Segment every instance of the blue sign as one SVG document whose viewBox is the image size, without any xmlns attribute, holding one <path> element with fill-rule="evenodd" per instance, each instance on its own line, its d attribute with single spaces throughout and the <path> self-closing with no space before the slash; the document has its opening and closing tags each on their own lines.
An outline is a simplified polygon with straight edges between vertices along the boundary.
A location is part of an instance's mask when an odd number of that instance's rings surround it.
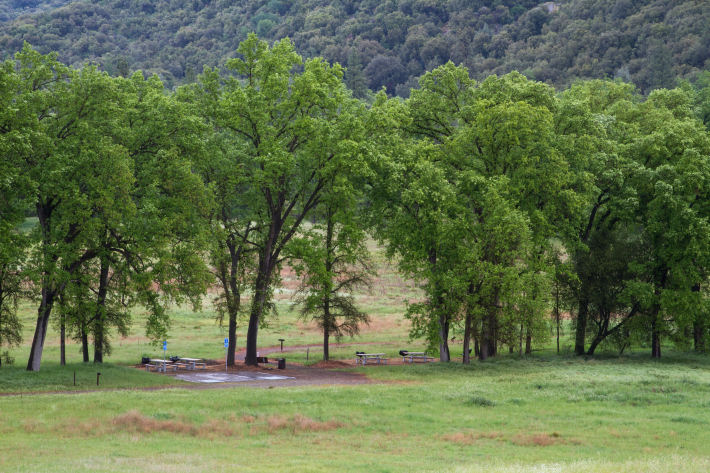
<svg viewBox="0 0 710 473">
<path fill-rule="evenodd" d="M 228 346 L 228 338 L 225 338 L 224 341 L 224 347 L 227 348 Z"/>
<path fill-rule="evenodd" d="M 167 348 L 167 341 L 164 341 L 163 344 L 163 350 L 165 351 Z"/>
</svg>

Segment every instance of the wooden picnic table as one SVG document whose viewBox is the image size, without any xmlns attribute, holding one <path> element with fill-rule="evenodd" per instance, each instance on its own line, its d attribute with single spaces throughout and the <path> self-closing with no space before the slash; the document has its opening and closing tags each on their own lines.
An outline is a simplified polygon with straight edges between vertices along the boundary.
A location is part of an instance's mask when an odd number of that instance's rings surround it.
<svg viewBox="0 0 710 473">
<path fill-rule="evenodd" d="M 146 371 L 150 371 L 150 367 L 155 367 L 157 371 L 166 372 L 168 367 L 172 368 L 176 371 L 178 367 L 174 363 L 167 359 L 150 359 L 149 362 L 145 365 Z"/>
<path fill-rule="evenodd" d="M 411 352 L 407 351 L 406 354 L 402 355 L 404 363 L 408 359 L 410 363 L 413 363 L 415 359 L 425 361 L 423 362 L 428 362 L 433 360 L 433 358 L 427 356 L 425 352 Z"/>
<path fill-rule="evenodd" d="M 193 370 L 195 370 L 197 366 L 201 366 L 202 368 L 206 368 L 206 363 L 201 359 L 184 357 L 180 357 L 178 361 L 184 362 L 186 366 L 186 369 Z"/>
<path fill-rule="evenodd" d="M 378 364 L 382 363 L 387 364 L 387 359 L 384 353 L 356 353 L 356 359 L 355 357 L 356 364 L 362 364 L 363 366 L 367 364 L 367 360 L 376 360 Z"/>
</svg>

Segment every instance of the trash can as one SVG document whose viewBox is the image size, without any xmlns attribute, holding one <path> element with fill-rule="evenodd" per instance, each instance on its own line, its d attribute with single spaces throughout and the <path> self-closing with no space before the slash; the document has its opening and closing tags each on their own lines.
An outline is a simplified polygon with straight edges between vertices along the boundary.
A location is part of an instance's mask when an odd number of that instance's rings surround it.
<svg viewBox="0 0 710 473">
<path fill-rule="evenodd" d="M 278 362 L 277 367 L 279 369 L 285 369 L 286 362 L 285 358 L 278 358 L 277 361 Z"/>
</svg>

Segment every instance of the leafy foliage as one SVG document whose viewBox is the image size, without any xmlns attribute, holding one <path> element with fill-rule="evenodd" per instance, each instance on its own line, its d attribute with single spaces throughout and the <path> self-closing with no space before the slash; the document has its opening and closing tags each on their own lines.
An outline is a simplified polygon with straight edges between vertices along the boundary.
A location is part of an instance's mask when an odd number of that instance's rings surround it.
<svg viewBox="0 0 710 473">
<path fill-rule="evenodd" d="M 39 12 L 4 23 L 0 29 L 0 48 L 6 55 L 18 50 L 26 40 L 43 52 L 57 51 L 61 60 L 74 65 L 97 61 L 109 73 L 125 75 L 138 69 L 157 74 L 169 85 L 193 80 L 203 65 L 222 66 L 251 31 L 269 40 L 291 37 L 302 55 L 320 56 L 348 67 L 346 83 L 362 97 L 362 73 L 369 89 L 387 88 L 388 92 L 406 97 L 420 75 L 450 60 L 467 67 L 478 79 L 519 69 L 529 77 L 564 88 L 576 78 L 618 77 L 634 82 L 644 93 L 655 87 L 671 87 L 676 77 L 691 78 L 707 67 L 710 54 L 709 11 L 702 2 L 665 0 L 648 2 L 629 0 L 572 0 L 542 3 L 531 0 L 452 0 L 444 1 L 422 0 L 389 1 L 353 0 L 330 2 L 322 0 L 232 2 L 226 0 L 160 1 L 134 0 L 75 1 L 59 7 L 63 2 L 14 1 L 7 10 L 12 18 L 21 6 L 29 4 Z"/>
</svg>

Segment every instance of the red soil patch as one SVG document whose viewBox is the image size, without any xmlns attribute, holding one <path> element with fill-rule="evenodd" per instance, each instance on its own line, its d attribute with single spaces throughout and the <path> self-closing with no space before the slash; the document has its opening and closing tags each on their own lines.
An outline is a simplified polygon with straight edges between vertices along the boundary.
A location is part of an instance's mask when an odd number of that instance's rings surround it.
<svg viewBox="0 0 710 473">
<path fill-rule="evenodd" d="M 337 368 L 351 368 L 353 365 L 353 363 L 342 361 L 331 360 L 327 361 L 321 361 L 311 366 L 317 368 L 326 368 L 330 369 Z"/>
</svg>

